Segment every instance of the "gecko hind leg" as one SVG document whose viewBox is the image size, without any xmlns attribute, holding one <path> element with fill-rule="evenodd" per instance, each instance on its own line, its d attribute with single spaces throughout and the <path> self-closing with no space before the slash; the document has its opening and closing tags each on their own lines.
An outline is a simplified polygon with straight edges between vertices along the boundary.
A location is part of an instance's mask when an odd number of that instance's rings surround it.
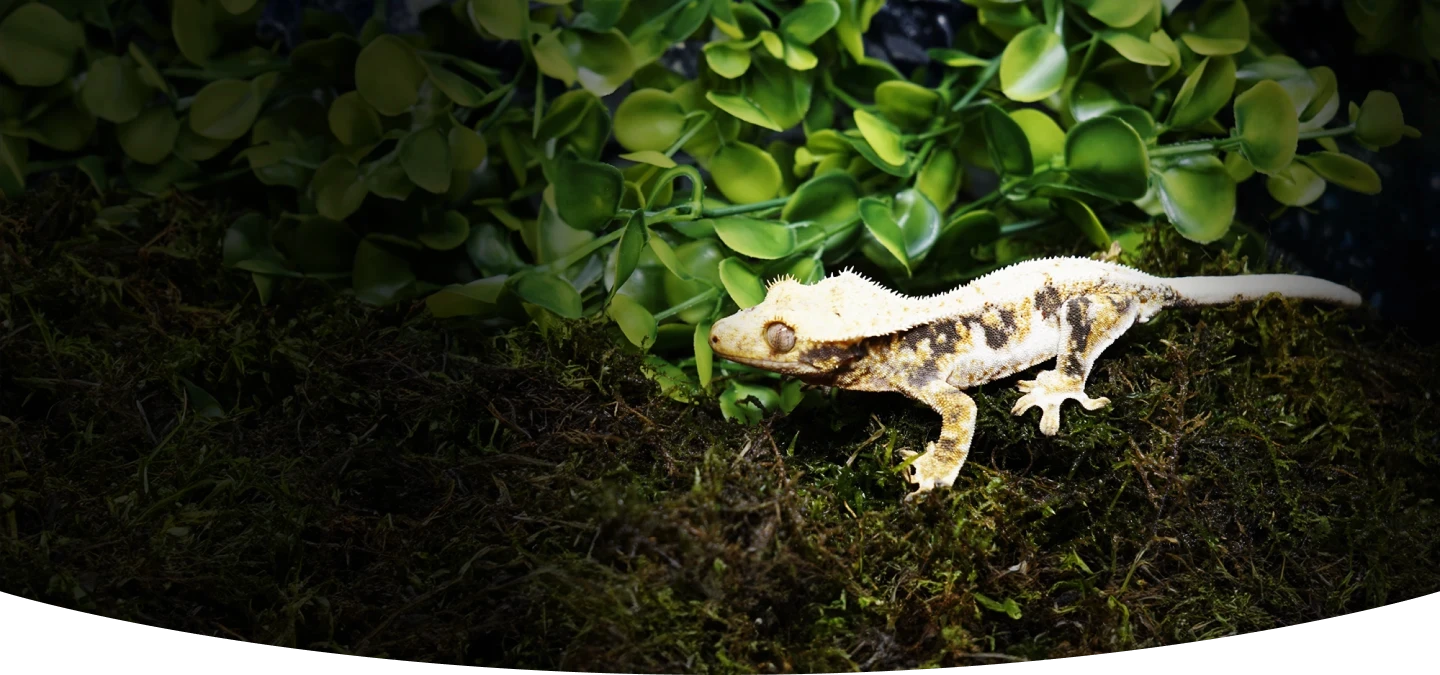
<svg viewBox="0 0 1440 675">
<path fill-rule="evenodd" d="M 1044 435 L 1055 435 L 1059 430 L 1061 406 L 1066 399 L 1074 399 L 1088 410 L 1097 410 L 1109 404 L 1109 398 L 1091 398 L 1084 391 L 1087 378 L 1095 361 L 1104 350 L 1133 325 L 1140 313 L 1141 303 L 1135 298 L 1120 294 L 1097 294 L 1073 298 L 1062 305 L 1060 313 L 1060 335 L 1055 369 L 1041 372 L 1035 379 L 1018 383 L 1019 390 L 1025 393 L 1012 408 L 1012 414 L 1021 415 L 1033 407 L 1040 407 L 1042 411 L 1040 430 Z"/>
<path fill-rule="evenodd" d="M 968 395 L 940 379 L 935 379 L 918 388 L 907 388 L 907 393 L 921 401 L 942 415 L 942 425 L 940 438 L 927 444 L 927 448 L 908 468 L 906 479 L 918 487 L 904 498 L 909 501 L 935 488 L 952 486 L 967 457 L 974 433 L 978 407 Z M 906 458 L 916 455 L 915 451 L 903 450 L 899 453 Z"/>
</svg>

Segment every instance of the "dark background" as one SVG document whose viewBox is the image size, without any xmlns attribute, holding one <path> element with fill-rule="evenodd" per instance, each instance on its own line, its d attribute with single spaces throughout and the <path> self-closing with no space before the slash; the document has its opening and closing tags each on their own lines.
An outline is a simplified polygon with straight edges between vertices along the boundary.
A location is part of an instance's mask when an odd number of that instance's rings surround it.
<svg viewBox="0 0 1440 675">
<path fill-rule="evenodd" d="M 1433 217 L 1440 209 L 1440 125 L 1440 86 L 1433 67 L 1388 54 L 1355 55 L 1356 35 L 1339 0 L 1294 0 L 1277 2 L 1266 28 L 1289 54 L 1307 66 L 1327 65 L 1336 73 L 1343 105 L 1332 126 L 1346 123 L 1348 101 L 1362 102 L 1369 90 L 1391 90 L 1399 98 L 1408 124 L 1420 129 L 1424 135 L 1372 153 L 1342 138 L 1341 149 L 1373 165 L 1384 183 L 1381 195 L 1367 196 L 1331 186 L 1313 207 L 1315 214 L 1292 208 L 1271 222 L 1269 217 L 1279 205 L 1269 195 L 1260 176 L 1241 184 L 1237 219 L 1268 236 L 1271 256 L 1282 259 L 1295 270 L 1344 283 L 1359 290 L 1369 304 L 1385 318 L 1405 326 L 1414 337 L 1431 343 L 1440 337 L 1428 330 L 1431 299 L 1440 296 L 1440 230 Z M 956 0 L 889 0 L 874 20 L 866 37 L 867 53 L 890 60 L 903 72 L 925 63 L 927 48 L 949 45 L 953 31 L 974 18 L 975 9 Z M 290 40 L 296 35 L 303 6 L 342 12 L 359 26 L 374 12 L 374 0 L 288 0 L 268 3 L 260 30 Z M 413 30 L 419 24 L 410 3 L 392 0 L 386 6 L 389 27 L 395 31 Z M 1185 0 L 1179 8 L 1195 8 L 1201 0 Z M 678 64 L 692 72 L 692 64 Z"/>
</svg>

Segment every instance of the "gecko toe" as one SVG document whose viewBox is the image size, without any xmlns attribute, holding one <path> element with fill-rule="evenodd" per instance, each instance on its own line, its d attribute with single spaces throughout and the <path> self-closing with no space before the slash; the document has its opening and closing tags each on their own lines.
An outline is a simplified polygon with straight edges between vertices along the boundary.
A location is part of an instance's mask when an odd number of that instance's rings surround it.
<svg viewBox="0 0 1440 675">
<path fill-rule="evenodd" d="M 1076 399 L 1085 409 L 1093 411 L 1107 406 L 1112 402 L 1106 397 L 1093 398 L 1081 397 Z"/>
</svg>

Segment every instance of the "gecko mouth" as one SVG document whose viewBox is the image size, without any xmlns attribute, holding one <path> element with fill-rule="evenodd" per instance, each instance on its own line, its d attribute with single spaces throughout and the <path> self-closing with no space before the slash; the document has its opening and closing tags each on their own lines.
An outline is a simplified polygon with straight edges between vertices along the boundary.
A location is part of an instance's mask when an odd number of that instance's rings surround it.
<svg viewBox="0 0 1440 675">
<path fill-rule="evenodd" d="M 819 372 L 818 368 L 811 364 L 801 361 L 781 361 L 727 354 L 716 348 L 715 353 L 723 358 L 743 364 L 772 371 L 786 373 L 801 373 L 806 374 Z"/>
</svg>

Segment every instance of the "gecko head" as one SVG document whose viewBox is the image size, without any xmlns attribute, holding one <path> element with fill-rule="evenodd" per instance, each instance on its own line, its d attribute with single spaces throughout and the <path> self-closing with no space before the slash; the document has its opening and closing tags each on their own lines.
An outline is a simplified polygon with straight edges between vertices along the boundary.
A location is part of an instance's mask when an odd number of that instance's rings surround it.
<svg viewBox="0 0 1440 675">
<path fill-rule="evenodd" d="M 864 354 L 862 342 L 865 338 L 892 332 L 878 322 L 894 311 L 901 297 L 851 272 L 846 272 L 809 285 L 783 277 L 769 285 L 764 301 L 718 321 L 712 327 L 709 338 L 713 351 L 724 358 L 771 371 L 798 376 L 819 376 L 834 372 Z"/>
</svg>

